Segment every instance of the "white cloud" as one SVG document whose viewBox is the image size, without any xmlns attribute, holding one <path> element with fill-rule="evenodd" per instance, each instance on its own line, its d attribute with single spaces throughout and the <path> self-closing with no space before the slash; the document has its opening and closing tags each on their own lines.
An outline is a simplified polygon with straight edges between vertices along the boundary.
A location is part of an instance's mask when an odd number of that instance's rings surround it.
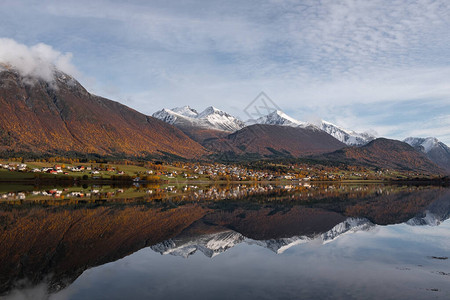
<svg viewBox="0 0 450 300">
<path fill-rule="evenodd" d="M 23 44 L 21 44 L 12 39 L 6 38 L 0 38 L 0 62 L 6 66 L 16 69 L 22 76 L 42 79 L 50 82 L 54 80 L 54 71 L 57 69 L 70 75 L 76 76 L 78 72 L 74 65 L 71 63 L 72 55 L 71 53 L 62 53 L 54 49 L 50 46 L 42 43 L 29 47 Z"/>
</svg>

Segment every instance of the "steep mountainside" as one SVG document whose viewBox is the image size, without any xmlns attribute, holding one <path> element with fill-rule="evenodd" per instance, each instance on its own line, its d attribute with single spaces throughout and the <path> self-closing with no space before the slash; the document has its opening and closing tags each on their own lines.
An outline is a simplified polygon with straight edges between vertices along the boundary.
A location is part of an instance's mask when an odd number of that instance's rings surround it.
<svg viewBox="0 0 450 300">
<path fill-rule="evenodd" d="M 443 174 L 444 171 L 427 158 L 424 154 L 417 151 L 412 147 L 406 143 L 400 141 L 381 138 L 377 139 L 372 141 L 366 145 L 361 147 L 348 147 L 322 156 L 329 160 L 352 164 L 362 165 L 383 168 L 400 170 L 421 172 L 431 174 Z"/>
<path fill-rule="evenodd" d="M 178 129 L 164 122 L 142 114 L 117 102 L 89 94 L 74 78 L 59 72 L 55 72 L 55 81 L 51 83 L 41 80 L 22 78 L 16 71 L 2 69 L 0 73 L 0 151 L 18 151 L 38 153 L 59 153 L 71 151 L 85 153 L 93 153 L 104 155 L 124 154 L 130 156 L 168 153 L 190 158 L 199 156 L 206 153 L 205 149 Z"/>
<path fill-rule="evenodd" d="M 205 143 L 206 147 L 212 150 L 223 153 L 232 153 L 238 156 L 251 153 L 263 156 L 293 156 L 295 157 L 314 154 L 330 152 L 343 148 L 345 145 L 326 133 L 314 127 L 305 128 L 276 125 L 262 125 L 258 124 L 246 127 L 221 139 L 214 139 L 210 140 Z"/>
<path fill-rule="evenodd" d="M 450 172 L 450 148 L 446 145 L 438 140 L 437 138 L 431 137 L 425 138 L 421 138 L 409 137 L 404 140 L 405 143 L 407 143 L 416 149 L 426 154 L 429 159 L 448 172 Z"/>
</svg>

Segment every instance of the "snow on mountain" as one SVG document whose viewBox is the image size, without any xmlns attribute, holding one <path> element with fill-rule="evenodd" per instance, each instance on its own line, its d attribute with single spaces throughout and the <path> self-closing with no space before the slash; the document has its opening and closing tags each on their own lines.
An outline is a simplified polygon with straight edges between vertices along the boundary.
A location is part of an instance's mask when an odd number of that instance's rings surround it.
<svg viewBox="0 0 450 300">
<path fill-rule="evenodd" d="M 210 106 L 200 113 L 197 118 L 200 119 L 205 120 L 217 128 L 222 130 L 229 131 L 233 132 L 241 129 L 246 126 L 244 122 L 234 117 L 229 114 L 214 107 Z"/>
<path fill-rule="evenodd" d="M 167 109 L 163 109 L 153 114 L 153 118 L 154 117 L 172 125 L 180 118 L 184 119 L 183 118 L 183 116 L 171 110 Z"/>
<path fill-rule="evenodd" d="M 254 122 L 257 124 L 278 125 L 288 126 L 295 127 L 306 127 L 312 125 L 306 122 L 302 122 L 291 117 L 279 110 L 277 110 L 265 116 L 259 118 Z"/>
<path fill-rule="evenodd" d="M 281 111 L 277 110 L 267 115 L 259 118 L 253 123 L 260 124 L 281 125 L 285 126 L 300 127 L 307 127 L 318 128 L 326 132 L 345 144 L 353 146 L 360 146 L 366 144 L 375 138 L 374 136 L 367 133 L 358 133 L 354 131 L 346 130 L 338 126 L 328 122 L 322 120 L 319 124 L 315 125 L 311 123 L 299 121 L 289 116 Z"/>
<path fill-rule="evenodd" d="M 223 111 L 211 106 L 205 109 L 203 112 L 199 113 L 194 109 L 187 106 L 170 109 L 163 109 L 154 113 L 153 117 L 157 118 L 170 124 L 177 126 L 189 126 L 233 132 L 241 129 L 245 127 L 245 123 L 238 119 Z"/>
<path fill-rule="evenodd" d="M 188 106 L 185 106 L 181 107 L 173 108 L 172 111 L 179 114 L 184 116 L 193 118 L 197 118 L 198 114 L 198 112 L 194 109 Z"/>
<path fill-rule="evenodd" d="M 449 149 L 448 148 L 445 144 L 441 143 L 438 139 L 434 137 L 422 138 L 413 137 L 409 137 L 404 140 L 405 143 L 407 143 L 413 147 L 419 149 L 424 153 L 428 153 L 432 150 L 439 147 L 445 148 Z"/>
<path fill-rule="evenodd" d="M 319 126 L 321 129 L 334 137 L 340 141 L 350 146 L 362 146 L 375 139 L 375 136 L 367 133 L 358 133 L 354 131 L 347 130 L 328 122 L 322 120 Z"/>
<path fill-rule="evenodd" d="M 438 140 L 438 139 L 434 137 L 422 138 L 412 137 L 408 137 L 403 141 L 413 147 L 417 150 L 422 152 L 426 154 L 429 159 L 442 168 L 450 172 L 450 148 L 446 145 Z"/>
</svg>

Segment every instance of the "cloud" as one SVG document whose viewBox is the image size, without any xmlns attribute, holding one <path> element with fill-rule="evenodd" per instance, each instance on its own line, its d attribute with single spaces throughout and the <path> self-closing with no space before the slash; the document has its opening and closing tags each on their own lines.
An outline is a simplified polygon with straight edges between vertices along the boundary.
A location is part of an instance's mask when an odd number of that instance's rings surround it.
<svg viewBox="0 0 450 300">
<path fill-rule="evenodd" d="M 62 53 L 54 49 L 50 46 L 42 43 L 29 47 L 23 44 L 21 44 L 12 39 L 6 38 L 0 38 L 0 61 L 4 66 L 2 67 L 11 67 L 15 69 L 24 77 L 29 77 L 42 79 L 51 83 L 54 79 L 54 71 L 59 70 L 73 76 L 80 74 L 71 62 L 72 58 L 72 53 Z"/>
</svg>

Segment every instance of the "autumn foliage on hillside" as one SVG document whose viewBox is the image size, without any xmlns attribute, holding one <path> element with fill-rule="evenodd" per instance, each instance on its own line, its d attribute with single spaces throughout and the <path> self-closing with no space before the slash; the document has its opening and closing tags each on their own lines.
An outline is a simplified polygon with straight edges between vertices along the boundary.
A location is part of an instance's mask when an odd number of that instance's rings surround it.
<svg viewBox="0 0 450 300">
<path fill-rule="evenodd" d="M 130 156 L 143 156 L 154 154 L 168 153 L 184 157 L 198 157 L 206 153 L 202 146 L 188 137 L 178 129 L 157 119 L 142 114 L 117 102 L 96 96 L 90 94 L 74 79 L 59 73 L 53 84 L 42 81 L 36 81 L 32 84 L 24 83 L 22 78 L 16 73 L 12 71 L 2 71 L 0 75 L 0 151 L 8 151 L 42 153 L 62 153 L 71 151 L 79 153 L 94 153 L 102 155 L 120 154 Z"/>
</svg>

